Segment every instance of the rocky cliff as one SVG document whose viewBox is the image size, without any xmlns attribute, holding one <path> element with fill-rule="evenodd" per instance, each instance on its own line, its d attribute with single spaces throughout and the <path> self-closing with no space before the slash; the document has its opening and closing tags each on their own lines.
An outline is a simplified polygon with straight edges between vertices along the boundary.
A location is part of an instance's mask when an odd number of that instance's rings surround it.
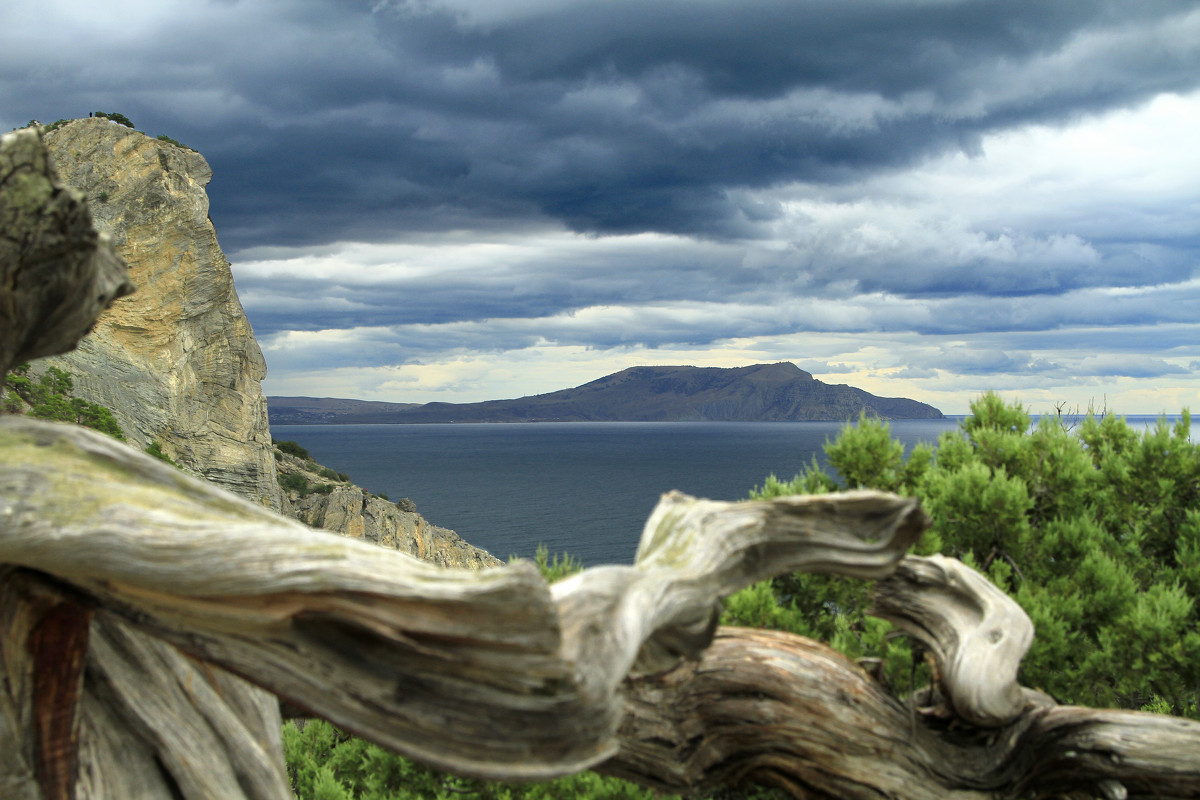
<svg viewBox="0 0 1200 800">
<path fill-rule="evenodd" d="M 278 510 L 282 503 L 260 382 L 266 375 L 265 363 L 235 291 L 229 264 L 220 249 L 208 213 L 206 186 L 213 173 L 201 154 L 148 136 L 106 119 L 78 119 L 45 135 L 61 178 L 85 192 L 98 229 L 108 233 L 127 262 L 136 293 L 115 303 L 76 350 L 55 363 L 75 375 L 76 395 L 111 408 L 130 442 L 141 449 L 155 440 L 172 459 L 222 486 Z"/>
<path fill-rule="evenodd" d="M 261 385 L 267 367 L 235 290 L 229 263 L 220 249 L 208 212 L 206 186 L 213 173 L 201 154 L 103 119 L 80 119 L 51 130 L 45 138 L 62 179 L 86 193 L 98 229 L 108 233 L 127 262 L 136 293 L 113 304 L 74 353 L 35 362 L 34 372 L 56 365 L 73 375 L 75 396 L 110 408 L 132 446 L 142 449 L 154 441 L 176 463 L 228 489 L 313 526 L 377 543 L 446 566 L 478 568 L 502 563 L 453 533 L 343 480 L 326 492 L 284 491 L 279 476 L 293 474 L 322 489 L 321 466 L 282 453 L 273 447 Z"/>
<path fill-rule="evenodd" d="M 359 538 L 390 549 L 398 550 L 442 566 L 476 569 L 502 565 L 501 561 L 485 551 L 469 544 L 451 530 L 432 525 L 413 509 L 376 495 L 337 477 L 335 472 L 310 460 L 277 451 L 278 468 L 291 488 L 285 490 L 285 513 L 313 527 L 336 531 L 352 538 Z"/>
</svg>

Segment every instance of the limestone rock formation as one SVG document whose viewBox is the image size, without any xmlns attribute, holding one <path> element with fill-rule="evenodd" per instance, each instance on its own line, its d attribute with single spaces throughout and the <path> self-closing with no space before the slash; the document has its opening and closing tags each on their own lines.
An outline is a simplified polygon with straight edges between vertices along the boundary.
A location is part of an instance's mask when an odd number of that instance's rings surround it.
<svg viewBox="0 0 1200 800">
<path fill-rule="evenodd" d="M 109 234 L 126 262 L 137 293 L 114 304 L 75 351 L 52 362 L 75 375 L 76 395 L 111 408 L 132 445 L 141 448 L 156 440 L 172 459 L 224 487 L 276 509 L 283 507 L 260 382 L 267 374 L 264 359 L 236 294 L 229 263 L 220 249 L 209 215 L 205 188 L 213 173 L 201 154 L 154 138 L 102 118 L 75 120 L 45 135 L 61 178 L 86 193 L 97 228 Z"/>
<path fill-rule="evenodd" d="M 320 466 L 274 449 L 261 384 L 266 372 L 264 359 L 236 294 L 229 263 L 221 251 L 208 212 L 206 185 L 213 174 L 203 156 L 101 118 L 75 120 L 46 134 L 46 141 L 63 181 L 86 193 L 98 229 L 108 234 L 127 263 L 136 294 L 113 304 L 73 353 L 34 362 L 34 374 L 56 365 L 74 375 L 74 395 L 110 408 L 132 446 L 142 449 L 154 440 L 173 461 L 227 489 L 313 526 L 396 549 L 440 565 L 478 569 L 503 563 L 449 531 L 343 480 L 326 493 L 285 492 L 279 484 L 280 467 L 315 487 L 327 485 Z"/>
<path fill-rule="evenodd" d="M 284 513 L 313 527 L 325 529 L 406 553 L 441 566 L 472 569 L 500 566 L 503 562 L 486 551 L 469 544 L 453 531 L 430 524 L 419 513 L 404 510 L 396 504 L 350 483 L 329 478 L 320 465 L 290 454 L 279 453 L 279 469 L 283 476 L 299 476 L 307 488 L 303 494 L 295 489 L 285 492 Z"/>
</svg>

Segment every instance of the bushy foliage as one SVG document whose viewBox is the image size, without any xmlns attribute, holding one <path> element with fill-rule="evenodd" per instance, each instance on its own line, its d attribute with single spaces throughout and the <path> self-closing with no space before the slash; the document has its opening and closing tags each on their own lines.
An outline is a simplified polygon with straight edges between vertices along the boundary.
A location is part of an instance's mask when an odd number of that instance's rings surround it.
<svg viewBox="0 0 1200 800">
<path fill-rule="evenodd" d="M 22 410 L 24 405 L 20 396 L 14 391 L 9 390 L 4 397 L 0 409 L 4 413 L 13 414 L 18 413 Z"/>
<path fill-rule="evenodd" d="M 535 553 L 534 562 L 545 579 L 551 583 L 578 572 L 584 568 L 582 562 L 569 554 L 557 554 L 551 555 L 548 548 L 545 544 L 539 544 Z M 510 556 L 510 564 L 520 559 L 516 556 Z"/>
<path fill-rule="evenodd" d="M 131 128 L 135 127 L 131 121 L 124 115 L 116 112 L 106 112 L 96 111 L 93 116 L 100 118 L 105 118 L 122 125 Z"/>
<path fill-rule="evenodd" d="M 594 798 L 598 800 L 651 800 L 662 796 L 624 781 L 588 773 L 540 783 L 510 784 L 455 777 L 417 764 L 360 739 L 348 736 L 323 720 L 310 720 L 300 729 L 290 721 L 283 728 L 284 753 L 293 790 L 299 800 L 558 800 L 562 798 Z"/>
<path fill-rule="evenodd" d="M 1190 441 L 1190 418 L 1186 411 L 1174 426 L 1162 421 L 1145 433 L 1134 432 L 1122 418 L 1086 416 L 1074 429 L 1056 417 L 1044 417 L 1034 427 L 1026 410 L 989 393 L 977 400 L 960 430 L 942 435 L 935 454 L 922 446 L 904 463 L 902 445 L 892 441 L 886 423 L 864 418 L 825 447 L 829 462 L 847 485 L 885 489 L 918 496 L 934 522 L 916 550 L 952 554 L 983 572 L 1022 605 L 1037 627 L 1034 643 L 1022 666 L 1021 682 L 1045 690 L 1063 703 L 1162 710 L 1200 718 L 1200 482 L 1200 447 Z M 865 616 L 869 586 L 856 580 L 803 575 L 784 577 L 734 596 L 727 601 L 726 621 L 737 624 L 767 624 L 825 640 L 852 656 L 882 658 L 894 685 L 911 681 L 912 654 L 884 623 Z M 815 466 L 789 483 L 771 479 L 755 495 L 765 497 L 804 491 L 836 491 L 840 484 Z"/>
<path fill-rule="evenodd" d="M 168 455 L 162 449 L 161 443 L 156 440 L 152 440 L 148 446 L 144 450 L 145 453 L 165 462 L 177 468 L 182 469 L 181 465 L 176 462 Z"/>
<path fill-rule="evenodd" d="M 307 480 L 302 474 L 296 473 L 280 473 L 278 476 L 278 483 L 285 491 L 296 492 L 302 497 L 306 496 L 309 491 L 309 485 Z"/>
<path fill-rule="evenodd" d="M 274 447 L 281 452 L 295 456 L 305 460 L 312 460 L 312 457 L 306 449 L 298 443 L 294 441 L 274 441 Z"/>
<path fill-rule="evenodd" d="M 5 381 L 12 391 L 3 400 L 3 411 L 7 413 L 19 413 L 25 403 L 30 404 L 29 415 L 36 418 L 73 423 L 89 427 L 124 441 L 125 437 L 111 410 L 106 407 L 73 396 L 74 384 L 71 374 L 56 367 L 51 367 L 35 382 L 28 376 L 29 364 L 21 364 L 13 369 L 13 373 Z"/>
<path fill-rule="evenodd" d="M 196 152 L 194 149 L 165 134 L 161 134 L 156 137 L 156 139 L 183 149 L 189 150 Z"/>
</svg>

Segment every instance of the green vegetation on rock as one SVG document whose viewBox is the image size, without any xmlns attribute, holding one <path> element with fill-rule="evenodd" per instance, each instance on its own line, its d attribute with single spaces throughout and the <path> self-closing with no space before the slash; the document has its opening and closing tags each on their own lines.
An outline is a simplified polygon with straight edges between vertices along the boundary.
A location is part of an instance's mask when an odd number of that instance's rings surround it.
<svg viewBox="0 0 1200 800">
<path fill-rule="evenodd" d="M 72 396 L 74 385 L 71 374 L 53 366 L 35 382 L 28 376 L 29 364 L 21 364 L 14 368 L 5 381 L 11 390 L 4 398 L 2 408 L 5 413 L 20 413 L 27 403 L 31 417 L 79 424 L 105 433 L 125 442 L 124 434 L 112 413 L 107 407 Z"/>
<path fill-rule="evenodd" d="M 295 441 L 276 441 L 274 444 L 275 449 L 287 454 L 309 461 L 313 460 L 311 455 L 305 448 Z"/>
<path fill-rule="evenodd" d="M 176 467 L 181 469 L 183 468 L 162 450 L 161 443 L 154 439 L 144 450 L 145 453 Z"/>
<path fill-rule="evenodd" d="M 279 484 L 285 491 L 296 492 L 302 497 L 308 494 L 309 490 L 309 485 L 307 480 L 302 474 L 296 473 L 280 473 L 278 477 Z"/>
<path fill-rule="evenodd" d="M 133 129 L 135 127 L 128 117 L 122 114 L 115 112 L 106 112 L 96 111 L 93 116 L 100 118 L 105 118 L 117 123 Z"/>
<path fill-rule="evenodd" d="M 197 152 L 194 149 L 165 134 L 161 134 L 156 137 L 156 139 L 183 149 L 189 150 L 193 152 Z"/>
</svg>

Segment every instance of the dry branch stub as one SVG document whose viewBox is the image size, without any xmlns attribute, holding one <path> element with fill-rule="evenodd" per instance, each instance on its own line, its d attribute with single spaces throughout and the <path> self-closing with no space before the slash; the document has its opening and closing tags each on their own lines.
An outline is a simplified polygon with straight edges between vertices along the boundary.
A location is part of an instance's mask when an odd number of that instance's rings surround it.
<svg viewBox="0 0 1200 800">
<path fill-rule="evenodd" d="M 0 286 L 5 287 L 0 293 L 0 377 L 16 363 L 73 349 L 98 316 L 111 302 L 134 291 L 122 261 L 107 238 L 96 232 L 81 192 L 60 183 L 42 140 L 40 127 L 19 129 L 0 137 Z"/>
</svg>

